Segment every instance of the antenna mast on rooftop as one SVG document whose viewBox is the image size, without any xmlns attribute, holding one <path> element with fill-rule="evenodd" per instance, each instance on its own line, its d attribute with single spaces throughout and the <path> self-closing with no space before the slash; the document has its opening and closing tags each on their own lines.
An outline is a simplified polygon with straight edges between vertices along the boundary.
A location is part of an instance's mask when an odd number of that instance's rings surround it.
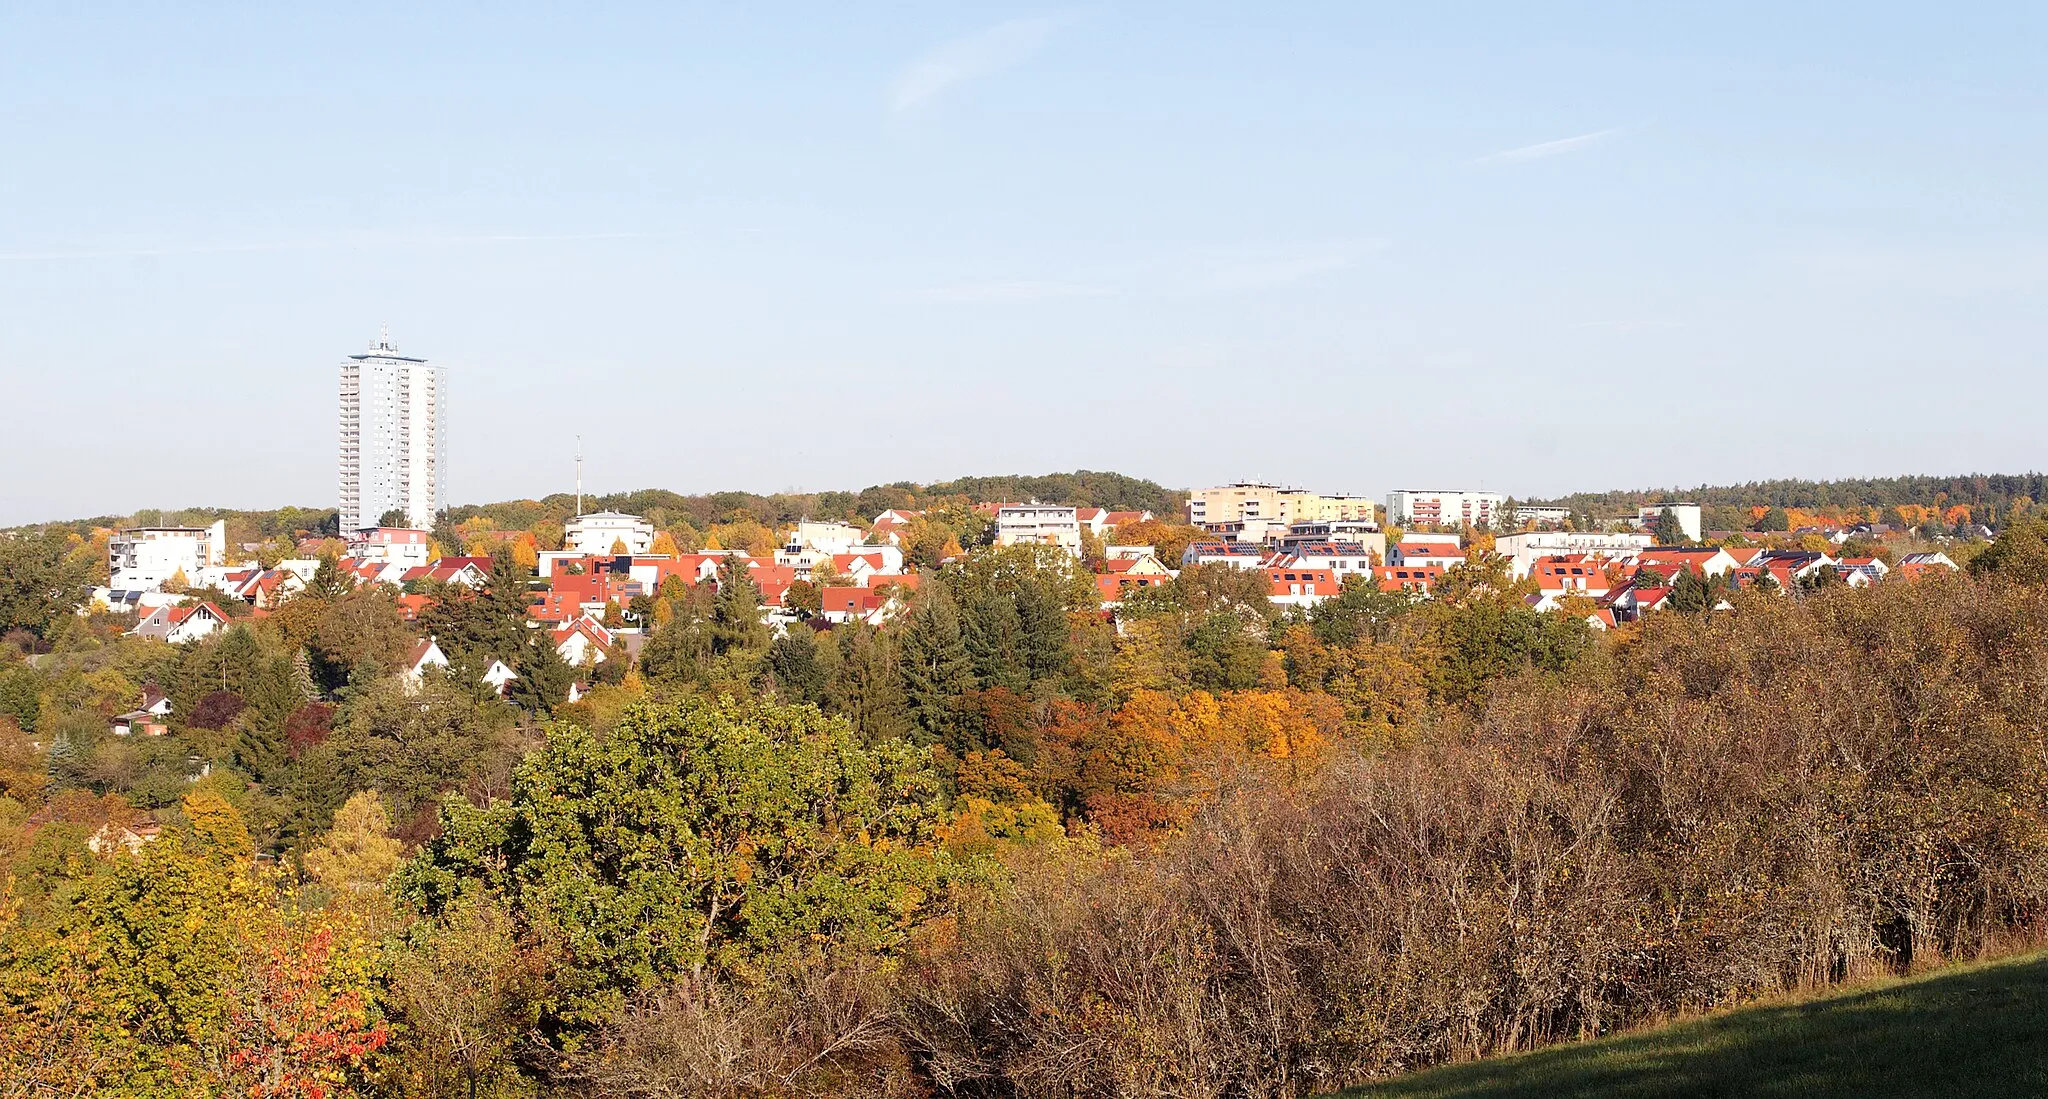
<svg viewBox="0 0 2048 1099">
<path fill-rule="evenodd" d="M 580 433 L 576 438 L 575 469 L 576 491 L 576 507 L 575 512 L 577 516 L 581 516 L 583 504 L 582 482 L 581 475 L 582 458 L 580 437 Z"/>
</svg>

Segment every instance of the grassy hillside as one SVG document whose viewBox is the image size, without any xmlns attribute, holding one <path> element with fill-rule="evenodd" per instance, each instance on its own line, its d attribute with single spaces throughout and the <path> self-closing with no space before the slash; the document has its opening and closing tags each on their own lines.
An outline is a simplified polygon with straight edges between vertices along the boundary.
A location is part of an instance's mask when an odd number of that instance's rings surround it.
<svg viewBox="0 0 2048 1099">
<path fill-rule="evenodd" d="M 1491 1099 L 1754 1096 L 1842 1097 L 2048 1096 L 2048 953 L 2011 960 L 1947 970 L 1933 976 L 1869 986 L 1804 1002 L 1759 1005 L 1645 1032 L 1522 1055 L 1451 1066 L 1344 1094 L 1351 1099 Z"/>
</svg>

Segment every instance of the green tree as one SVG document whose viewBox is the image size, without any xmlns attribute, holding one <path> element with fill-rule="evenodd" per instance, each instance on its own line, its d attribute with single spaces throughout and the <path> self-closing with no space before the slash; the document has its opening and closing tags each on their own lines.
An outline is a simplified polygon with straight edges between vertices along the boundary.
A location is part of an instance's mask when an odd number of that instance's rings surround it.
<svg viewBox="0 0 2048 1099">
<path fill-rule="evenodd" d="M 760 612 L 762 594 L 746 568 L 737 557 L 729 557 L 721 564 L 717 594 L 712 603 L 710 619 L 710 647 L 712 656 L 723 656 L 736 650 L 762 650 L 768 646 L 769 634 Z"/>
<path fill-rule="evenodd" d="M 916 731 L 912 737 L 922 743 L 945 743 L 956 748 L 955 735 L 959 722 L 959 698 L 975 686 L 972 663 L 968 654 L 955 605 L 945 586 L 936 584 L 921 593 L 898 634 L 899 668 L 908 715 Z"/>
<path fill-rule="evenodd" d="M 1657 545 L 1665 546 L 1681 545 L 1689 541 L 1679 520 L 1672 510 L 1668 507 L 1661 510 L 1652 522 L 1651 529 Z"/>
<path fill-rule="evenodd" d="M 891 638 L 863 622 L 839 625 L 831 634 L 838 655 L 827 694 L 832 710 L 850 720 L 867 743 L 874 744 L 911 733 L 901 676 L 897 670 L 898 656 Z"/>
<path fill-rule="evenodd" d="M 2010 518 L 2005 528 L 1994 541 L 1969 563 L 1971 573 L 1979 575 L 1997 575 L 2035 585 L 2048 584 L 2048 516 L 2035 515 L 2024 519 Z"/>
<path fill-rule="evenodd" d="M 1754 529 L 1761 532 L 1783 532 L 1790 530 L 1790 522 L 1788 512 L 1783 507 L 1770 507 L 1765 512 L 1754 524 Z"/>
<path fill-rule="evenodd" d="M 940 877 L 932 833 L 941 808 L 938 781 L 914 749 L 897 740 L 865 748 L 847 723 L 810 708 L 728 700 L 636 705 L 602 738 L 575 726 L 557 726 L 544 748 L 518 767 L 509 797 L 485 809 L 454 799 L 443 806 L 440 832 L 400 874 L 401 889 L 423 913 L 438 917 L 479 892 L 499 895 L 522 926 L 562 946 L 561 975 L 550 1014 L 573 1031 L 613 1016 L 630 992 L 680 977 L 755 977 L 776 958 L 813 957 L 825 942 L 852 950 L 891 951 L 901 946 Z"/>
<path fill-rule="evenodd" d="M 21 628 L 41 637 L 82 603 L 90 591 L 91 566 L 69 556 L 72 543 L 63 531 L 55 527 L 31 532 L 0 533 L 0 632 Z"/>
<path fill-rule="evenodd" d="M 829 677 L 821 658 L 815 632 L 807 626 L 799 624 L 792 626 L 770 645 L 767 666 L 776 690 L 786 701 L 821 704 L 826 700 Z"/>
</svg>

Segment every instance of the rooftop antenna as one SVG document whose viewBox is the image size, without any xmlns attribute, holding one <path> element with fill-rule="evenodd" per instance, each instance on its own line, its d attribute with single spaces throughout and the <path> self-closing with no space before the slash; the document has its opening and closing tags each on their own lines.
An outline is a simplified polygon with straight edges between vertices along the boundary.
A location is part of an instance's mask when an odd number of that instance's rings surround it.
<svg viewBox="0 0 2048 1099">
<path fill-rule="evenodd" d="M 576 436 L 575 468 L 576 474 L 576 515 L 582 516 L 582 483 L 581 476 L 582 458 L 580 434 Z"/>
<path fill-rule="evenodd" d="M 388 323 L 380 324 L 379 349 L 386 350 L 390 350 L 388 334 Z"/>
</svg>

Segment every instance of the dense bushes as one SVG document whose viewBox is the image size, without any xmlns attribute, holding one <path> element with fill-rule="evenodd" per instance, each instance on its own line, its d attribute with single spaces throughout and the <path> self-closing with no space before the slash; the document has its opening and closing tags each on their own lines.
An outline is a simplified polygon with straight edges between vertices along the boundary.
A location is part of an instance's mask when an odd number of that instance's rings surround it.
<svg viewBox="0 0 2048 1099">
<path fill-rule="evenodd" d="M 2048 599 L 2041 590 L 1959 582 L 1748 602 L 1730 616 L 1654 618 L 1640 640 L 1554 684 L 1527 682 L 1502 690 L 1475 720 L 1446 722 L 1411 748 L 1345 757 L 1292 788 L 1255 772 L 1201 809 L 1178 840 L 1146 856 L 1020 866 L 1012 891 L 964 917 L 957 935 L 927 951 L 905 984 L 904 1034 L 953 1094 L 1302 1094 L 1435 1062 L 1523 1048 L 1792 987 L 1978 953 L 2036 933 L 2048 898 Z"/>
</svg>

